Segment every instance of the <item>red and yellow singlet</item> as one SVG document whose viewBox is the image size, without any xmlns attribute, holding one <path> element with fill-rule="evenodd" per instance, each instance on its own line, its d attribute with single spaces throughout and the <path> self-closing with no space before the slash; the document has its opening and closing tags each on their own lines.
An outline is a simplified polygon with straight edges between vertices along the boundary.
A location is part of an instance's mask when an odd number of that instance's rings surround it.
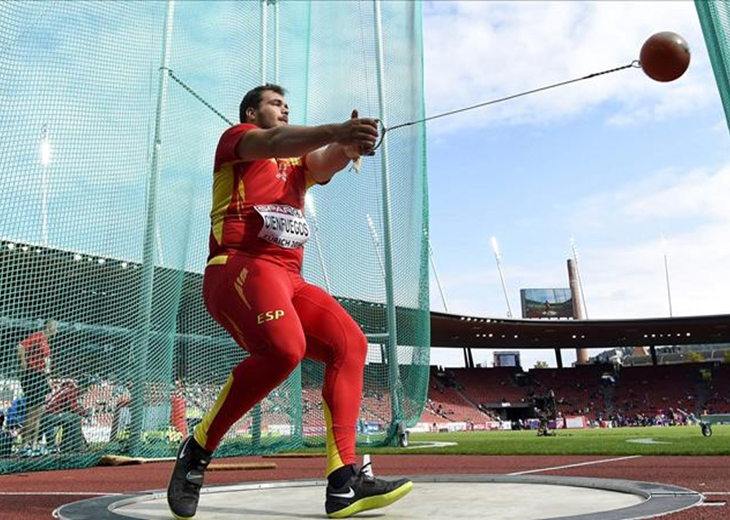
<svg viewBox="0 0 730 520">
<path fill-rule="evenodd" d="M 266 159 L 244 162 L 236 157 L 235 148 L 246 132 L 258 126 L 251 124 L 239 124 L 227 130 L 220 139 L 215 157 L 209 264 L 224 263 L 227 255 L 239 252 L 273 261 L 297 272 L 301 270 L 303 251 L 302 245 L 306 242 L 309 232 L 304 215 L 304 197 L 307 189 L 317 183 L 310 176 L 306 163 L 306 157 L 286 159 Z"/>
</svg>

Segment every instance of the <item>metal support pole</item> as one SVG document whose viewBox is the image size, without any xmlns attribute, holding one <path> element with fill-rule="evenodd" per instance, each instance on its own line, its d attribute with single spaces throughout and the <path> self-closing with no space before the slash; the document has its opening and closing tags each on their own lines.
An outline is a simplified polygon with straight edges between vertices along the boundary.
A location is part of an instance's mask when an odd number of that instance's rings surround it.
<svg viewBox="0 0 730 520">
<path fill-rule="evenodd" d="M 163 43 L 161 65 L 159 70 L 157 100 L 153 148 L 147 188 L 147 198 L 146 219 L 140 292 L 139 317 L 135 345 L 134 383 L 131 392 L 131 402 L 130 447 L 133 455 L 141 454 L 142 448 L 142 431 L 144 411 L 144 399 L 147 371 L 147 358 L 151 325 L 155 254 L 155 231 L 157 224 L 157 187 L 161 169 L 162 123 L 167 91 L 174 9 L 174 0 L 168 0 L 166 17 L 163 29 Z"/>
<path fill-rule="evenodd" d="M 261 18 L 260 22 L 261 26 L 261 85 L 265 84 L 267 81 L 267 53 L 268 47 L 267 43 L 268 37 L 268 33 L 267 29 L 268 23 L 268 0 L 261 0 Z"/>
<path fill-rule="evenodd" d="M 316 222 L 316 218 L 313 218 L 314 228 L 313 230 L 318 259 L 324 278 L 325 283 L 325 287 L 328 293 L 332 294 L 331 283 L 327 272 L 319 239 L 318 226 Z"/>
<path fill-rule="evenodd" d="M 274 42 L 274 83 L 279 84 L 279 71 L 280 39 L 280 0 L 271 0 L 274 5 L 274 31 L 275 35 Z"/>
<path fill-rule="evenodd" d="M 387 133 L 383 138 L 380 155 L 381 159 L 384 257 L 386 300 L 386 319 L 388 335 L 387 347 L 390 391 L 393 417 L 391 427 L 396 433 L 401 420 L 400 397 L 401 392 L 397 358 L 397 339 L 396 310 L 394 290 L 392 238 L 389 163 L 389 137 Z M 381 121 L 387 121 L 384 78 L 385 74 L 382 28 L 381 0 L 373 0 L 375 19 L 376 68 L 379 117 Z"/>
<path fill-rule="evenodd" d="M 432 247 L 431 245 L 430 238 L 427 237 L 429 258 L 441 299 L 445 312 L 448 312 L 448 307 L 442 285 L 439 278 Z M 463 352 L 465 367 L 468 368 L 473 367 L 474 364 L 471 349 L 464 347 Z"/>
<path fill-rule="evenodd" d="M 268 31 L 268 8 L 269 0 L 261 0 L 261 17 L 260 21 L 261 29 L 261 53 L 260 58 L 261 80 L 262 85 L 267 83 L 267 75 Z M 261 433 L 262 411 L 261 403 L 257 403 L 250 412 L 252 419 L 252 445 L 257 446 L 260 444 Z"/>
<path fill-rule="evenodd" d="M 256 448 L 260 447 L 261 441 L 262 423 L 262 409 L 260 401 L 254 406 L 252 410 L 251 435 L 251 440 L 252 446 L 256 447 Z"/>
<path fill-rule="evenodd" d="M 438 274 L 430 241 L 429 238 L 428 243 L 429 258 L 434 275 L 440 295 L 445 312 L 448 312 L 448 306 L 446 301 L 445 296 Z"/>
<path fill-rule="evenodd" d="M 48 170 L 50 162 L 50 145 L 48 129 L 48 125 L 44 125 L 42 129 L 40 152 L 41 156 L 42 176 L 42 233 L 41 242 L 44 247 L 48 247 L 48 186 L 49 182 L 48 177 Z"/>
<path fill-rule="evenodd" d="M 291 412 L 290 416 L 292 427 L 291 440 L 296 448 L 303 447 L 303 431 L 304 427 L 303 420 L 303 385 L 301 364 L 289 375 L 289 386 L 292 391 L 292 395 L 294 400 L 291 405 Z"/>
<path fill-rule="evenodd" d="M 665 274 L 666 280 L 667 292 L 669 311 L 669 316 L 673 318 L 673 311 L 671 294 L 669 274 L 668 265 L 668 261 L 666 253 L 664 255 L 664 260 Z"/>
</svg>

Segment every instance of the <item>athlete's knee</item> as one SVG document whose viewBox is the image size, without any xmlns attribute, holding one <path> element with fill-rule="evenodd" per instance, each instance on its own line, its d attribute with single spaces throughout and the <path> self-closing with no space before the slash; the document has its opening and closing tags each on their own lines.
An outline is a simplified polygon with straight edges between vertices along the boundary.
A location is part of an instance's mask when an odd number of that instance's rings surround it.
<svg viewBox="0 0 730 520">
<path fill-rule="evenodd" d="M 275 358 L 276 362 L 282 369 L 290 371 L 297 367 L 304 357 L 306 350 L 306 345 L 304 341 L 290 340 L 292 341 L 282 342 L 271 349 L 271 357 Z"/>
</svg>

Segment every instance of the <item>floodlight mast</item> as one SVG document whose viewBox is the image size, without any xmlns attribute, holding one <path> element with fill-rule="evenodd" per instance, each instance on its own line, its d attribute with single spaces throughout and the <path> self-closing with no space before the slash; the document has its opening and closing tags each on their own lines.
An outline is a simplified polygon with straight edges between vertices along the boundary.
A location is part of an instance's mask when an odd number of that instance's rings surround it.
<svg viewBox="0 0 730 520">
<path fill-rule="evenodd" d="M 449 312 L 448 306 L 443 288 L 438 275 L 433 250 L 428 233 L 424 230 L 424 235 L 426 236 L 430 262 L 445 312 Z M 463 351 L 465 366 L 467 368 L 473 368 L 474 366 L 473 357 L 470 348 L 464 346 Z"/>
<path fill-rule="evenodd" d="M 663 253 L 664 268 L 665 274 L 667 294 L 669 311 L 669 316 L 673 318 L 673 310 L 671 293 L 670 280 L 669 270 L 668 265 L 668 251 L 667 253 L 668 245 L 667 240 L 664 234 L 662 232 L 661 237 L 661 242 Z"/>
<path fill-rule="evenodd" d="M 444 291 L 439 278 L 438 273 L 435 262 L 433 251 L 430 240 L 428 237 L 428 247 L 429 257 L 431 265 L 437 285 L 441 299 L 445 312 L 448 312 L 448 307 Z"/>
<path fill-rule="evenodd" d="M 500 252 L 498 246 L 497 242 L 496 237 L 492 236 L 490 240 L 490 244 L 494 254 L 497 267 L 503 291 L 507 307 L 507 317 L 512 318 L 513 316 L 510 302 L 503 273 L 502 268 L 502 260 Z"/>
<path fill-rule="evenodd" d="M 386 275 L 384 263 L 380 253 L 380 243 L 379 238 L 372 219 L 370 214 L 366 214 L 365 216 L 367 224 L 373 245 L 373 248 L 377 259 L 384 279 L 385 279 L 385 273 Z"/>
</svg>

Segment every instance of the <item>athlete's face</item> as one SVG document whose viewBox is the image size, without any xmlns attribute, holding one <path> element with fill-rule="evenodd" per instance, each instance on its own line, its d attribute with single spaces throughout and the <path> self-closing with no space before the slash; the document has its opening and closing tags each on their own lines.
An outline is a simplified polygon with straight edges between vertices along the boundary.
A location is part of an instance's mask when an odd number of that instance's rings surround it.
<svg viewBox="0 0 730 520">
<path fill-rule="evenodd" d="M 273 91 L 267 90 L 262 92 L 262 98 L 257 110 L 253 111 L 253 116 L 250 121 L 265 129 L 288 124 L 289 107 L 284 97 Z"/>
</svg>

